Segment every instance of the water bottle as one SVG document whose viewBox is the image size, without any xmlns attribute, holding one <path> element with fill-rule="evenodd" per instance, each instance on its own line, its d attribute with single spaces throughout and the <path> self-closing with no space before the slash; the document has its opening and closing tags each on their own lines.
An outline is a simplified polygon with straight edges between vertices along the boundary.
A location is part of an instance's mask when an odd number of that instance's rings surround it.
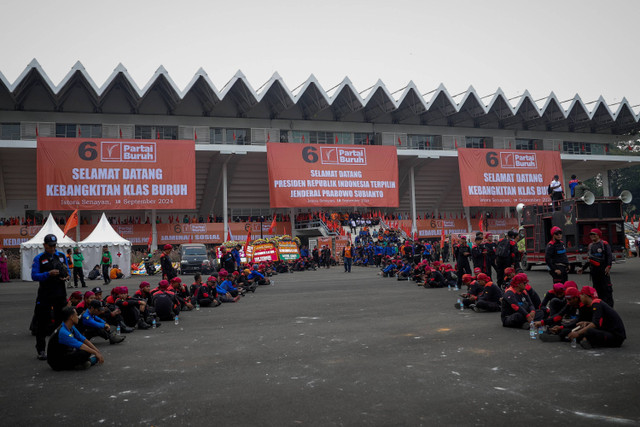
<svg viewBox="0 0 640 427">
<path fill-rule="evenodd" d="M 176 315 L 174 320 L 174 324 L 177 325 L 179 325 L 179 317 L 180 316 Z"/>
<path fill-rule="evenodd" d="M 577 349 L 577 342 L 575 338 L 573 339 L 572 339 L 571 343 L 571 347 L 575 349 L 576 347 Z"/>
<path fill-rule="evenodd" d="M 200 305 L 199 300 L 196 300 L 196 304 L 195 305 L 196 311 L 199 311 L 200 309 Z"/>
<path fill-rule="evenodd" d="M 155 316 L 152 321 L 152 327 L 154 330 L 157 326 Z"/>
<path fill-rule="evenodd" d="M 533 320 L 532 320 L 529 325 L 530 325 L 529 331 L 531 340 L 532 339 L 536 339 L 537 337 L 536 332 L 536 328 L 535 328 Z"/>
<path fill-rule="evenodd" d="M 464 311 L 464 305 L 463 301 L 460 301 L 460 311 Z"/>
<path fill-rule="evenodd" d="M 448 283 L 448 291 L 451 291 L 452 289 L 451 285 L 452 284 Z"/>
<path fill-rule="evenodd" d="M 120 325 L 117 325 L 116 331 L 116 335 L 119 335 L 117 336 L 121 335 L 121 329 Z"/>
<path fill-rule="evenodd" d="M 541 335 L 543 335 L 544 331 L 544 327 L 542 326 L 541 325 L 538 329 L 538 333 L 539 337 Z"/>
</svg>

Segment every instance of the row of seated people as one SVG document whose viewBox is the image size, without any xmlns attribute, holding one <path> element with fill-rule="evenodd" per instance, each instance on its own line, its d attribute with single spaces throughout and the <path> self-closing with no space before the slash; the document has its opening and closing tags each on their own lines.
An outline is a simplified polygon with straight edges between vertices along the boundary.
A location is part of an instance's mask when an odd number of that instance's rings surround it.
<svg viewBox="0 0 640 427">
<path fill-rule="evenodd" d="M 529 283 L 528 277 L 524 272 L 516 273 L 514 268 L 510 267 L 505 270 L 505 287 L 504 291 L 492 281 L 491 277 L 475 268 L 473 276 L 465 273 L 462 277 L 462 283 L 468 289 L 460 295 L 461 299 L 453 305 L 457 309 L 469 308 L 476 312 L 500 312 L 501 323 L 505 327 L 526 329 L 537 328 L 541 341 L 548 342 L 574 342 L 586 349 L 597 347 L 620 347 L 626 338 L 624 323 L 618 313 L 610 306 L 599 298 L 596 290 L 590 286 L 584 286 L 579 290 L 576 282 L 555 283 L 544 295 L 542 299 Z M 437 262 L 430 263 L 423 261 L 417 264 L 397 259 L 385 259 L 385 264 L 380 273 L 383 277 L 395 277 L 399 280 L 414 280 L 420 286 L 427 288 L 439 288 L 446 287 L 455 289 L 457 278 L 451 265 Z"/>
</svg>

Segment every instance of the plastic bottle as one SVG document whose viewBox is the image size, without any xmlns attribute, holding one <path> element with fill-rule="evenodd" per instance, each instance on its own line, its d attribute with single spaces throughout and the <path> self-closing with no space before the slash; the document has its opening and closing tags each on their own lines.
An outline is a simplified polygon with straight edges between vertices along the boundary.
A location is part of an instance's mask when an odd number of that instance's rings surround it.
<svg viewBox="0 0 640 427">
<path fill-rule="evenodd" d="M 155 316 L 152 321 L 152 327 L 154 330 L 157 326 Z"/>
<path fill-rule="evenodd" d="M 452 289 L 451 285 L 452 284 L 448 283 L 448 291 L 451 291 Z"/>
<path fill-rule="evenodd" d="M 575 349 L 576 347 L 577 349 L 577 342 L 575 338 L 573 339 L 572 339 L 571 343 L 571 347 Z"/>
<path fill-rule="evenodd" d="M 200 309 L 200 305 L 199 300 L 196 300 L 196 304 L 195 305 L 196 311 L 199 311 Z"/>
<path fill-rule="evenodd" d="M 533 320 L 532 320 L 529 325 L 530 325 L 529 330 L 531 340 L 532 339 L 537 339 L 536 328 L 535 328 Z"/>
<path fill-rule="evenodd" d="M 543 335 L 544 331 L 544 327 L 542 326 L 541 325 L 538 329 L 538 331 L 537 331 L 539 336 L 542 335 Z"/>
<path fill-rule="evenodd" d="M 459 300 L 460 302 L 460 311 L 464 311 L 464 304 L 463 302 Z"/>
<path fill-rule="evenodd" d="M 180 316 L 176 315 L 174 320 L 174 324 L 177 325 L 179 325 L 179 317 Z"/>
<path fill-rule="evenodd" d="M 117 336 L 121 335 L 121 329 L 120 325 L 117 325 L 116 330 L 116 335 L 119 335 Z"/>
</svg>

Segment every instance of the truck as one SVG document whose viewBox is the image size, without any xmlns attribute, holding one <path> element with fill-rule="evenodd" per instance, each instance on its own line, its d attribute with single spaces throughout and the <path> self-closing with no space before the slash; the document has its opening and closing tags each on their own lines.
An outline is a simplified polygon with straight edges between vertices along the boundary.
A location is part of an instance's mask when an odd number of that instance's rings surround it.
<svg viewBox="0 0 640 427">
<path fill-rule="evenodd" d="M 572 273 L 583 264 L 588 261 L 588 246 L 591 241 L 590 236 L 590 230 L 596 228 L 602 230 L 602 239 L 610 243 L 614 262 L 623 262 L 626 257 L 624 220 L 622 208 L 623 201 L 618 197 L 604 197 L 591 200 L 575 199 L 556 200 L 555 205 L 529 205 L 523 207 L 520 234 L 524 236 L 526 250 L 521 259 L 522 268 L 528 271 L 535 265 L 545 264 L 545 253 L 547 245 L 551 240 L 550 229 L 555 226 L 560 227 L 563 233 L 563 239 L 566 245 L 569 262 L 569 272 Z"/>
</svg>

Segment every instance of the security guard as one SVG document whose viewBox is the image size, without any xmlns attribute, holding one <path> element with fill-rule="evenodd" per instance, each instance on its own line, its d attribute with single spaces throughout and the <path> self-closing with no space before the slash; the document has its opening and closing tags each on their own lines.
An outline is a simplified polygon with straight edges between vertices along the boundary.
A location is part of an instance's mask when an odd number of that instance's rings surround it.
<svg viewBox="0 0 640 427">
<path fill-rule="evenodd" d="M 549 268 L 549 272 L 552 277 L 554 283 L 565 283 L 568 279 L 568 269 L 569 263 L 565 244 L 562 240 L 562 231 L 560 227 L 554 226 L 551 231 L 552 240 L 548 243 L 545 254 L 545 262 Z"/>
<path fill-rule="evenodd" d="M 51 326 L 56 327 L 62 322 L 62 309 L 67 305 L 65 281 L 69 276 L 69 268 L 65 254 L 56 250 L 57 238 L 54 234 L 47 234 L 44 239 L 44 252 L 37 255 L 33 260 L 31 276 L 33 280 L 39 282 L 35 311 L 35 324 L 36 348 L 39 360 L 47 360 L 45 339 L 52 331 Z M 51 323 L 51 313 L 53 309 L 54 324 Z"/>
<path fill-rule="evenodd" d="M 613 258 L 611 248 L 608 242 L 602 240 L 602 233 L 600 229 L 595 228 L 590 231 L 590 237 L 592 241 L 588 247 L 588 261 L 577 272 L 581 274 L 586 268 L 590 269 L 592 283 L 598 294 L 599 298 L 613 308 L 614 304 L 611 281 L 609 273 L 612 266 Z"/>
</svg>

